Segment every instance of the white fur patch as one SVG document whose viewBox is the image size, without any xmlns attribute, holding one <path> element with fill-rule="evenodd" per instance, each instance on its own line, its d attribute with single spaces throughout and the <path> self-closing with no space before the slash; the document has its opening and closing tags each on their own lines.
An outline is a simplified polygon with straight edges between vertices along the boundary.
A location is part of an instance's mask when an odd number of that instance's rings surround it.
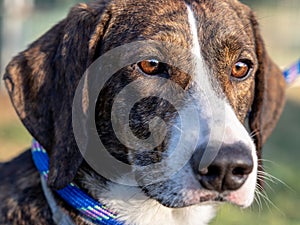
<svg viewBox="0 0 300 225">
<path fill-rule="evenodd" d="M 206 68 L 201 52 L 201 48 L 199 42 L 197 23 L 193 12 L 190 6 L 187 5 L 188 19 L 192 36 L 192 46 L 191 50 L 196 58 L 194 77 L 194 82 L 201 100 L 201 104 L 211 104 L 215 107 L 211 110 L 216 110 L 220 112 L 214 112 L 216 116 L 218 113 L 220 117 L 224 114 L 225 118 L 221 118 L 221 122 L 215 119 L 207 107 L 205 111 L 202 111 L 201 120 L 206 120 L 210 126 L 217 126 L 221 129 L 214 129 L 215 133 L 220 131 L 224 133 L 222 140 L 217 141 L 228 144 L 233 144 L 239 142 L 243 142 L 251 151 L 253 162 L 253 169 L 244 185 L 238 190 L 231 193 L 227 199 L 232 202 L 244 207 L 248 207 L 253 202 L 256 184 L 257 174 L 257 167 L 258 163 L 255 146 L 245 127 L 241 124 L 228 102 L 227 104 L 226 98 L 222 99 L 217 97 L 208 79 L 209 73 Z M 210 138 L 205 136 L 206 130 L 202 128 L 201 131 L 202 136 L 201 139 Z M 219 139 L 220 134 L 212 134 Z M 206 98 L 202 96 L 200 92 L 204 92 Z M 225 110 L 220 110 L 221 106 L 225 108 Z M 208 99 L 210 103 L 205 103 Z M 219 93 L 221 97 L 224 94 Z M 214 106 L 218 105 L 218 107 Z"/>
<path fill-rule="evenodd" d="M 227 144 L 232 144 L 237 142 L 241 142 L 250 149 L 251 149 L 251 153 L 253 162 L 253 169 L 243 186 L 236 191 L 233 192 L 226 198 L 230 201 L 234 203 L 243 207 L 247 207 L 250 206 L 254 199 L 256 183 L 257 181 L 257 173 L 258 161 L 256 153 L 256 149 L 254 144 L 246 129 L 237 118 L 233 110 L 230 105 L 226 102 L 226 112 L 225 123 L 226 121 L 225 130 L 225 135 L 222 141 Z"/>
<path fill-rule="evenodd" d="M 188 20 L 190 28 L 190 29 L 192 36 L 192 53 L 199 58 L 201 58 L 200 53 L 200 48 L 198 35 L 197 22 L 195 18 L 194 14 L 190 6 L 187 6 L 188 16 Z"/>
<path fill-rule="evenodd" d="M 104 192 L 100 192 L 99 201 L 103 203 L 118 213 L 118 219 L 125 221 L 129 225 L 181 225 L 185 224 L 194 225 L 205 225 L 215 216 L 215 208 L 211 205 L 204 205 L 200 206 L 198 205 L 176 209 L 168 208 L 162 205 L 155 200 L 149 198 L 142 192 L 140 188 L 124 186 L 111 183 Z"/>
</svg>

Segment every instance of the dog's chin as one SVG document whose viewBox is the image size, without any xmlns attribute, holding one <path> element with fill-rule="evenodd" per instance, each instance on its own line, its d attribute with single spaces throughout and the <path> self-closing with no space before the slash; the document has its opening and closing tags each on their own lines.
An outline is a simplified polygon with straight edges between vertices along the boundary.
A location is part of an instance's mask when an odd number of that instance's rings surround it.
<svg viewBox="0 0 300 225">
<path fill-rule="evenodd" d="M 240 196 L 238 192 L 233 192 L 219 193 L 214 191 L 210 191 L 204 190 L 202 194 L 201 191 L 196 191 L 199 193 L 195 193 L 193 197 L 181 196 L 175 196 L 171 200 L 169 199 L 160 198 L 156 196 L 147 196 L 149 197 L 156 200 L 157 201 L 162 205 L 169 208 L 174 208 L 174 209 L 191 207 L 192 206 L 200 206 L 207 205 L 218 206 L 223 204 L 226 203 L 237 206 L 241 208 L 246 208 L 250 206 L 253 201 L 253 199 L 245 198 L 245 196 Z"/>
</svg>

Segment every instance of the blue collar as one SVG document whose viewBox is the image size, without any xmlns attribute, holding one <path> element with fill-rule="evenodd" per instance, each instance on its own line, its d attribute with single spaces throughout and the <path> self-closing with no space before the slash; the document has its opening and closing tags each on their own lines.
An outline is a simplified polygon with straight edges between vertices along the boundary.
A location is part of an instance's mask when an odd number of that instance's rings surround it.
<svg viewBox="0 0 300 225">
<path fill-rule="evenodd" d="M 107 209 L 106 207 L 95 200 L 84 192 L 74 183 L 71 183 L 64 188 L 55 191 L 62 199 L 72 207 L 78 211 L 81 215 L 92 222 L 96 224 L 103 225 L 124 225 L 124 223 L 116 220 L 116 214 Z M 33 140 L 32 145 L 32 157 L 35 164 L 41 175 L 41 179 L 47 179 L 49 171 L 49 159 L 48 155 L 41 145 L 37 141 Z"/>
<path fill-rule="evenodd" d="M 296 62 L 291 66 L 285 70 L 284 69 L 283 74 L 287 83 L 288 84 L 292 84 L 295 80 L 296 82 L 296 79 L 300 77 L 300 60 L 299 60 Z"/>
</svg>

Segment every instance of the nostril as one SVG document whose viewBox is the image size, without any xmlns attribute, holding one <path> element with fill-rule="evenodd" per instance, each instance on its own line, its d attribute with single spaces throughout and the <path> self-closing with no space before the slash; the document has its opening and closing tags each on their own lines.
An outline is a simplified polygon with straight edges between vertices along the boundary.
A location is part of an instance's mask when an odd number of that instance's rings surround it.
<svg viewBox="0 0 300 225">
<path fill-rule="evenodd" d="M 205 175 L 209 176 L 213 176 L 211 177 L 215 176 L 219 176 L 221 172 L 221 170 L 220 172 L 221 168 L 217 166 L 209 166 L 208 169 L 207 174 Z"/>
<path fill-rule="evenodd" d="M 232 163 L 231 171 L 233 176 L 239 176 L 244 177 L 242 176 L 248 175 L 252 172 L 253 168 L 253 162 L 252 158 L 246 158 L 243 160 L 239 160 L 238 162 Z"/>
<path fill-rule="evenodd" d="M 206 189 L 211 190 L 216 190 L 221 192 L 222 185 L 222 181 L 225 174 L 224 173 L 223 168 L 218 165 L 210 165 L 210 166 L 201 170 L 200 171 L 200 175 L 202 176 L 200 180 L 200 182 Z"/>
<path fill-rule="evenodd" d="M 242 176 L 246 175 L 246 171 L 245 168 L 239 167 L 237 167 L 233 169 L 232 174 L 235 176 L 244 177 Z"/>
<path fill-rule="evenodd" d="M 211 166 L 204 168 L 199 171 L 199 174 L 202 176 L 211 177 L 215 177 L 220 175 L 221 173 L 221 169 L 223 169 L 218 166 L 211 165 Z"/>
</svg>

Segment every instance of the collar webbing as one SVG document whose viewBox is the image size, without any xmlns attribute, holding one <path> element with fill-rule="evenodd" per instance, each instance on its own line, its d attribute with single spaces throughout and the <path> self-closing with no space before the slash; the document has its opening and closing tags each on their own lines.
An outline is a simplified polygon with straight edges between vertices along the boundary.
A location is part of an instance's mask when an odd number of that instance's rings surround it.
<svg viewBox="0 0 300 225">
<path fill-rule="evenodd" d="M 64 188 L 55 191 L 62 199 L 79 212 L 83 216 L 91 221 L 96 224 L 103 225 L 123 225 L 123 223 L 116 220 L 116 214 L 110 211 L 103 205 L 98 202 L 92 198 L 84 192 L 74 183 L 71 183 Z M 37 141 L 33 140 L 32 145 L 32 157 L 35 164 L 41 175 L 42 179 L 47 179 L 49 171 L 49 159 L 48 155 L 41 145 Z"/>
<path fill-rule="evenodd" d="M 300 60 L 298 60 L 298 61 L 291 65 L 290 67 L 283 71 L 283 74 L 287 83 L 290 84 L 292 84 L 295 80 L 296 82 L 296 79 L 300 77 Z"/>
</svg>

